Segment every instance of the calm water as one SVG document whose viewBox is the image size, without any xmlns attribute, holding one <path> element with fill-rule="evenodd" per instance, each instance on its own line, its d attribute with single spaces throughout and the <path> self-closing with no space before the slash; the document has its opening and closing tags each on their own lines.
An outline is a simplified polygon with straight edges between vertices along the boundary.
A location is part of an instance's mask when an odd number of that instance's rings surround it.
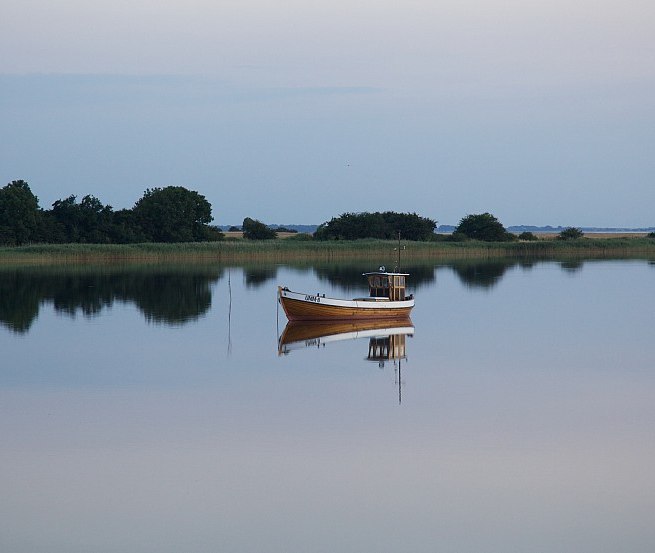
<svg viewBox="0 0 655 553">
<path fill-rule="evenodd" d="M 517 553 L 652 552 L 655 548 L 655 263 L 642 260 L 563 263 L 424 265 L 409 268 L 417 303 L 409 328 L 323 337 L 316 328 L 292 329 L 299 341 L 278 345 L 286 320 L 276 304 L 276 286 L 346 297 L 363 293 L 362 271 L 376 268 L 363 264 L 307 267 L 121 267 L 88 269 L 0 269 L 0 552 L 245 552 L 290 553 L 377 552 Z"/>
</svg>

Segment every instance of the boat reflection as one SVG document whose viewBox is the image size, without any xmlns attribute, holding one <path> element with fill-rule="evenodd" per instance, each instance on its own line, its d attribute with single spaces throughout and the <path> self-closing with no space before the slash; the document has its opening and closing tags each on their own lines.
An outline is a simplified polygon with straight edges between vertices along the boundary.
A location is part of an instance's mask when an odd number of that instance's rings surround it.
<svg viewBox="0 0 655 553">
<path fill-rule="evenodd" d="M 406 351 L 407 337 L 412 337 L 414 333 L 414 326 L 410 318 L 387 321 L 372 320 L 364 321 L 315 322 L 299 321 L 288 322 L 278 341 L 278 355 L 289 355 L 292 351 L 310 348 L 321 348 L 330 343 L 348 340 L 369 339 L 367 361 L 377 362 L 380 369 L 384 369 L 386 362 L 393 362 L 395 374 L 395 383 L 398 388 L 398 402 L 402 402 L 402 361 L 407 359 Z"/>
<path fill-rule="evenodd" d="M 278 353 L 283 356 L 295 350 L 313 347 L 319 348 L 333 342 L 366 338 L 370 338 L 368 360 L 375 360 L 384 365 L 384 361 L 405 358 L 405 337 L 414 335 L 414 327 L 410 318 L 398 319 L 400 320 L 383 321 L 375 320 L 357 321 L 315 322 L 303 321 L 288 322 L 279 339 L 278 346 Z"/>
</svg>

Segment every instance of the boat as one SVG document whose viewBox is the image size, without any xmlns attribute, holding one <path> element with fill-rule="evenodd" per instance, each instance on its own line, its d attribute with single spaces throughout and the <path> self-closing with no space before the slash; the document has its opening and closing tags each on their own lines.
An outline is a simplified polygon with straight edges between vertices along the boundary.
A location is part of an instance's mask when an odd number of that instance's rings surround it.
<svg viewBox="0 0 655 553">
<path fill-rule="evenodd" d="M 310 294 L 292 291 L 286 287 L 278 286 L 278 301 L 282 306 L 289 321 L 358 320 L 381 319 L 390 320 L 408 318 L 411 310 L 414 306 L 414 294 L 406 295 L 406 278 L 410 274 L 397 272 L 387 272 L 383 265 L 378 271 L 362 274 L 368 279 L 369 296 L 354 298 L 350 300 L 327 297 L 323 294 Z"/>
</svg>

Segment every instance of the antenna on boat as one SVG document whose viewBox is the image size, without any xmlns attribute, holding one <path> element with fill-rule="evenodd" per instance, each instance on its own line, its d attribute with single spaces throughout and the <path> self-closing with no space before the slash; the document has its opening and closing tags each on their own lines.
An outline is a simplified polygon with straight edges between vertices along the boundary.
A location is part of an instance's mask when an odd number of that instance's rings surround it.
<svg viewBox="0 0 655 553">
<path fill-rule="evenodd" d="M 400 255 L 401 249 L 400 245 L 401 233 L 402 232 L 398 231 L 398 247 L 393 249 L 398 251 L 397 252 L 397 263 L 394 272 L 400 272 L 401 270 L 401 257 Z M 405 248 L 406 247 L 401 248 L 404 250 Z"/>
</svg>

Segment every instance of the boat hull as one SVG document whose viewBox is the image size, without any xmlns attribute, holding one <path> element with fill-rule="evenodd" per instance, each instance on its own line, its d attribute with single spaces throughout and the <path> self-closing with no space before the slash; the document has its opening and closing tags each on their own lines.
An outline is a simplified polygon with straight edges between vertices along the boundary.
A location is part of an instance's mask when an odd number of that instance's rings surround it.
<svg viewBox="0 0 655 553">
<path fill-rule="evenodd" d="M 354 320 L 375 320 L 379 319 L 392 320 L 403 319 L 409 317 L 411 310 L 414 306 L 414 298 L 401 301 L 384 301 L 379 298 L 362 298 L 350 300 L 346 300 L 293 292 L 287 289 L 278 287 L 278 297 L 287 317 L 291 321 Z"/>
</svg>

